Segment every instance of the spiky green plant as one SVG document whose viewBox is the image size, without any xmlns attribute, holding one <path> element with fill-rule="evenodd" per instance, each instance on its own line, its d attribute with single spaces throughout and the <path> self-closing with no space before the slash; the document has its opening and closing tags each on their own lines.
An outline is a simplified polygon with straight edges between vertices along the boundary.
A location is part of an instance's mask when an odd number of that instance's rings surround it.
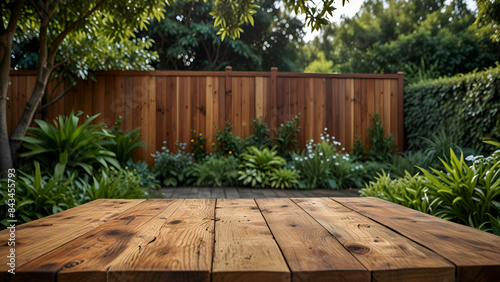
<svg viewBox="0 0 500 282">
<path fill-rule="evenodd" d="M 115 137 L 107 131 L 103 129 L 104 124 L 91 124 L 99 115 L 90 116 L 86 121 L 79 125 L 80 118 L 83 112 L 79 112 L 75 115 L 72 111 L 68 117 L 59 116 L 54 122 L 54 125 L 42 120 L 34 120 L 39 127 L 30 127 L 26 136 L 20 138 L 24 146 L 28 151 L 19 156 L 29 158 L 39 161 L 43 168 L 54 168 L 56 174 L 60 175 L 66 170 L 70 170 L 81 169 L 91 176 L 94 169 L 103 167 L 107 169 L 110 164 L 120 169 L 120 165 L 115 158 L 116 154 L 104 148 L 112 141 L 106 139 Z"/>
</svg>

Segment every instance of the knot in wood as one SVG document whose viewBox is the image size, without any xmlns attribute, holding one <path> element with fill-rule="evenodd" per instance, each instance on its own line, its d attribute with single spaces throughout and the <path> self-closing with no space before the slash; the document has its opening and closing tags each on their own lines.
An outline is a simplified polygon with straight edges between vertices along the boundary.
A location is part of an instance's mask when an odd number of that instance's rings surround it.
<svg viewBox="0 0 500 282">
<path fill-rule="evenodd" d="M 346 245 L 347 251 L 348 249 L 351 253 L 358 254 L 366 254 L 370 252 L 371 250 L 370 248 L 362 245 L 356 244 L 350 244 Z"/>
</svg>

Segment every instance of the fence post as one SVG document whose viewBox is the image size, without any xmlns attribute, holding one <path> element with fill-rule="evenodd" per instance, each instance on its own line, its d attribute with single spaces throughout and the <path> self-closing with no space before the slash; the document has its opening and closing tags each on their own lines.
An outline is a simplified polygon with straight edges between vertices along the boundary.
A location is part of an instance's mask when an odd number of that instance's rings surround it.
<svg viewBox="0 0 500 282">
<path fill-rule="evenodd" d="M 278 116 L 277 105 L 278 107 L 277 100 L 277 76 L 278 68 L 276 67 L 272 67 L 270 73 L 271 78 L 270 85 L 271 89 L 270 90 L 270 98 L 268 106 L 270 110 L 268 113 L 269 125 L 270 128 L 278 128 Z"/>
<path fill-rule="evenodd" d="M 226 66 L 225 71 L 225 115 L 224 126 L 227 121 L 231 121 L 232 123 L 232 67 L 230 66 Z M 220 129 L 223 130 L 223 128 Z"/>
<path fill-rule="evenodd" d="M 404 153 L 405 147 L 405 140 L 404 129 L 405 131 L 404 122 L 404 72 L 398 72 L 398 89 L 397 106 L 397 110 L 398 128 L 397 126 L 398 134 L 397 134 L 399 150 Z"/>
</svg>

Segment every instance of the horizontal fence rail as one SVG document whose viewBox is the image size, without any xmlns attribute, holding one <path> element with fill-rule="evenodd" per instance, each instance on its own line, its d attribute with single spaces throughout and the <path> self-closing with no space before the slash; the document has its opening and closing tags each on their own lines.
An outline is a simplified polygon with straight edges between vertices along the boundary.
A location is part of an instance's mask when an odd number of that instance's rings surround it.
<svg viewBox="0 0 500 282">
<path fill-rule="evenodd" d="M 376 112 L 380 113 L 386 134 L 392 134 L 399 149 L 404 149 L 403 96 L 403 73 L 392 75 L 360 74 L 313 74 L 278 72 L 277 68 L 272 68 L 270 72 L 238 72 L 227 66 L 226 71 L 218 72 L 196 71 L 109 71 L 96 73 L 96 81 L 81 81 L 68 94 L 46 109 L 45 115 L 50 122 L 58 115 L 67 115 L 73 110 L 82 111 L 87 115 L 101 114 L 96 121 L 106 123 L 110 128 L 121 115 L 123 129 L 130 130 L 141 126 L 142 139 L 148 144 L 147 149 L 139 149 L 134 158 L 153 164 L 152 153 L 159 151 L 166 140 L 168 148 L 175 149 L 176 142 L 191 143 L 191 128 L 207 136 L 207 149 L 211 150 L 218 129 L 222 130 L 227 122 L 231 122 L 235 135 L 245 138 L 252 133 L 252 119 L 256 118 L 268 123 L 270 128 L 275 128 L 300 113 L 300 132 L 297 138 L 302 149 L 310 138 L 318 141 L 325 127 L 349 152 L 352 148 L 356 136 L 360 135 L 363 143 L 368 144 L 368 128 L 370 124 L 370 116 Z M 9 135 L 17 123 L 35 84 L 35 71 L 11 71 L 7 107 Z M 46 89 L 49 94 L 53 92 L 55 97 L 70 85 L 66 82 L 58 85 L 52 81 Z"/>
</svg>

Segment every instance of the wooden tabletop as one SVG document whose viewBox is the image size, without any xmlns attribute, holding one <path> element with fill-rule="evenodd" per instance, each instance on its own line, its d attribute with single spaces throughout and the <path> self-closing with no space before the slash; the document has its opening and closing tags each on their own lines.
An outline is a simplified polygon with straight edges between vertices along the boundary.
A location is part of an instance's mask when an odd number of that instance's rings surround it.
<svg viewBox="0 0 500 282">
<path fill-rule="evenodd" d="M 144 281 L 304 281 L 498 281 L 500 274 L 500 237 L 433 217 L 377 198 L 278 198 L 272 199 L 162 199 L 140 200 L 97 200 L 69 210 L 16 227 L 15 233 L 16 275 L 8 274 L 7 255 L 11 248 L 5 243 L 11 234 L 9 230 L 1 231 L 0 261 L 1 281 Z"/>
</svg>

